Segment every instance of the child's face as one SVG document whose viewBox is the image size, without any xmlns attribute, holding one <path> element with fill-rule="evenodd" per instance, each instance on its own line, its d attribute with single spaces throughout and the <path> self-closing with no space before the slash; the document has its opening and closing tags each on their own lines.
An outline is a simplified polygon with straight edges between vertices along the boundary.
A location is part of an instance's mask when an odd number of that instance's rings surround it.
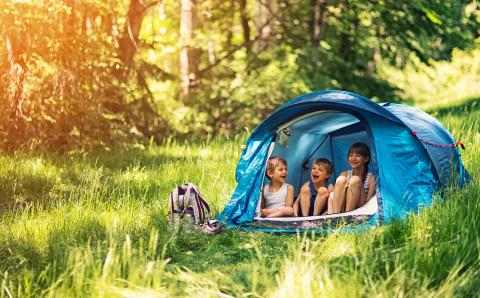
<svg viewBox="0 0 480 298">
<path fill-rule="evenodd" d="M 326 166 L 322 165 L 313 164 L 311 172 L 311 180 L 315 183 L 322 183 L 326 181 L 330 176 L 330 175 Z"/>
<path fill-rule="evenodd" d="M 268 173 L 269 178 L 273 181 L 271 182 L 285 183 L 288 173 L 287 166 L 284 164 L 280 162 L 273 170 Z"/>
<path fill-rule="evenodd" d="M 365 164 L 369 161 L 368 157 L 366 157 L 360 154 L 355 152 L 351 152 L 348 156 L 348 161 L 352 169 L 358 169 L 363 168 Z"/>
</svg>

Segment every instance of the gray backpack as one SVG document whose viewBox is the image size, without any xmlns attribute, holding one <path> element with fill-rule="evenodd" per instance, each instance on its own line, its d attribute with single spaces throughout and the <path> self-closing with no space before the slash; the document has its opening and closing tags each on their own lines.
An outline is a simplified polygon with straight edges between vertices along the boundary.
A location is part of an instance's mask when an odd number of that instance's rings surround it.
<svg viewBox="0 0 480 298">
<path fill-rule="evenodd" d="M 169 195 L 169 223 L 175 226 L 182 225 L 184 226 L 199 227 L 201 231 L 211 234 L 216 234 L 222 230 L 221 224 L 215 220 L 210 220 L 210 214 L 211 210 L 208 204 L 201 194 L 197 187 L 191 183 L 187 183 L 175 187 Z"/>
</svg>

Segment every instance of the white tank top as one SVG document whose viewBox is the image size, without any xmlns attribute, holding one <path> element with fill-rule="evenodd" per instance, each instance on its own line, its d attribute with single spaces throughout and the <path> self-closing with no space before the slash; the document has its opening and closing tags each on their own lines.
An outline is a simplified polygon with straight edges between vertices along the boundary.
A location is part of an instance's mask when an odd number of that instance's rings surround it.
<svg viewBox="0 0 480 298">
<path fill-rule="evenodd" d="M 269 185 L 265 185 L 263 194 L 265 201 L 265 208 L 270 209 L 276 208 L 285 207 L 285 205 L 287 197 L 288 185 L 287 183 L 283 183 L 283 184 L 279 190 L 275 192 L 270 192 L 269 189 Z"/>
</svg>

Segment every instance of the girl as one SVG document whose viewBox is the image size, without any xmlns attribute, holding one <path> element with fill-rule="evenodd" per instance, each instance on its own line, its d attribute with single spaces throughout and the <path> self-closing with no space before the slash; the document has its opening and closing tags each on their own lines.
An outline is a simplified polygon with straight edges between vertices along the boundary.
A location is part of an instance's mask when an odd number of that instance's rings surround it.
<svg viewBox="0 0 480 298">
<path fill-rule="evenodd" d="M 299 197 L 295 203 L 294 210 L 294 216 L 318 216 L 326 210 L 330 192 L 334 191 L 332 185 L 327 186 L 328 180 L 332 172 L 332 163 L 327 159 L 322 158 L 314 160 L 311 172 L 310 180 L 302 186 Z"/>
<path fill-rule="evenodd" d="M 268 158 L 266 176 L 270 179 L 270 183 L 264 186 L 262 193 L 261 210 L 261 217 L 278 217 L 293 216 L 293 187 L 289 184 L 286 183 L 287 171 L 287 163 L 283 158 L 276 156 Z"/>
<path fill-rule="evenodd" d="M 368 166 L 371 157 L 369 148 L 365 143 L 357 142 L 350 146 L 348 153 L 348 162 L 352 169 L 347 171 L 342 172 L 336 181 L 333 200 L 332 213 L 349 212 L 363 205 L 375 194 L 376 188 L 376 180 L 374 175 L 368 172 Z"/>
</svg>

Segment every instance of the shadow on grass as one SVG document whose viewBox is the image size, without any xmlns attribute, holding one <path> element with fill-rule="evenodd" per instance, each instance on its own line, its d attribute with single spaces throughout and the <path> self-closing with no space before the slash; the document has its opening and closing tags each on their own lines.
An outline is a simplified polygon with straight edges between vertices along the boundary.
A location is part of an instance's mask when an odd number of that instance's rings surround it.
<svg viewBox="0 0 480 298">
<path fill-rule="evenodd" d="M 47 197 L 49 192 L 53 187 L 55 183 L 53 180 L 48 177 L 44 176 L 29 174 L 21 175 L 17 175 L 17 173 L 11 173 L 8 176 L 0 177 L 0 185 L 3 185 L 0 189 L 0 213 L 2 209 L 9 209 L 17 207 L 25 207 L 27 203 L 38 202 L 42 201 Z"/>
<path fill-rule="evenodd" d="M 21 240 L 15 239 L 7 238 L 1 240 L 0 245 L 0 259 L 2 260 L 0 263 L 0 268 L 1 272 L 19 272 L 23 268 L 34 268 L 39 266 L 42 260 L 42 255 L 38 248 L 32 242 L 28 240 Z"/>
<path fill-rule="evenodd" d="M 88 243 L 89 246 L 95 247 L 97 242 L 105 241 L 107 237 L 106 228 L 96 219 L 90 219 L 83 221 L 70 224 L 66 223 L 63 227 L 49 231 L 45 245 L 36 243 L 30 239 L 23 239 L 3 238 L 0 244 L 0 268 L 1 272 L 8 271 L 12 273 L 32 270 L 40 272 L 45 269 L 45 266 L 52 265 L 57 268 L 53 272 L 61 273 L 68 261 L 68 256 L 73 247 L 81 247 Z"/>
<path fill-rule="evenodd" d="M 124 191 L 124 195 L 141 198 L 153 197 L 160 192 L 168 191 L 172 186 L 148 182 L 144 185 L 137 185 L 138 183 L 126 181 L 115 181 L 114 177 L 131 168 L 138 167 L 141 171 L 145 171 L 161 169 L 164 165 L 196 163 L 198 156 L 187 156 L 183 157 L 165 153 L 153 153 L 146 150 L 132 150 L 113 153 L 93 153 L 83 157 L 75 157 L 61 156 L 54 154 L 44 154 L 37 157 L 54 168 L 57 175 L 52 177 L 44 175 L 40 172 L 32 173 L 22 167 L 22 157 L 11 157 L 13 162 L 18 163 L 18 168 L 0 177 L 0 213 L 16 208 L 20 208 L 33 204 L 41 208 L 48 208 L 60 200 L 65 201 L 75 198 L 82 199 L 80 196 L 84 194 L 86 189 L 95 181 L 85 180 L 85 173 L 89 171 L 93 173 L 98 172 L 99 179 L 103 184 L 102 189 L 103 191 L 99 198 Z M 28 158 L 36 157 L 29 154 Z"/>
<path fill-rule="evenodd" d="M 56 260 L 56 265 L 60 268 L 66 268 L 65 264 L 61 264 L 59 263 L 67 261 L 67 257 L 73 247 L 80 247 L 88 243 L 91 247 L 95 247 L 96 243 L 106 240 L 107 236 L 107 231 L 104 225 L 102 225 L 98 219 L 89 218 L 80 222 L 73 222 L 69 225 L 68 221 L 61 229 L 55 229 L 49 233 L 47 242 L 48 244 L 48 250 L 46 258 L 47 261 Z"/>
<path fill-rule="evenodd" d="M 284 256 L 290 241 L 295 241 L 295 238 L 290 235 L 275 235 L 264 233 L 241 232 L 237 230 L 226 230 L 219 234 L 214 236 L 206 234 L 193 230 L 181 228 L 176 229 L 168 224 L 165 214 L 152 215 L 152 222 L 158 231 L 164 231 L 160 234 L 159 249 L 165 259 L 170 259 L 168 267 L 173 270 L 176 268 L 187 268 L 192 271 L 197 272 L 204 272 L 212 270 L 216 270 L 223 271 L 227 268 L 245 263 L 255 262 L 260 257 L 267 256 L 273 260 L 275 255 L 276 257 Z M 257 255 L 260 251 L 262 256 Z"/>
</svg>

